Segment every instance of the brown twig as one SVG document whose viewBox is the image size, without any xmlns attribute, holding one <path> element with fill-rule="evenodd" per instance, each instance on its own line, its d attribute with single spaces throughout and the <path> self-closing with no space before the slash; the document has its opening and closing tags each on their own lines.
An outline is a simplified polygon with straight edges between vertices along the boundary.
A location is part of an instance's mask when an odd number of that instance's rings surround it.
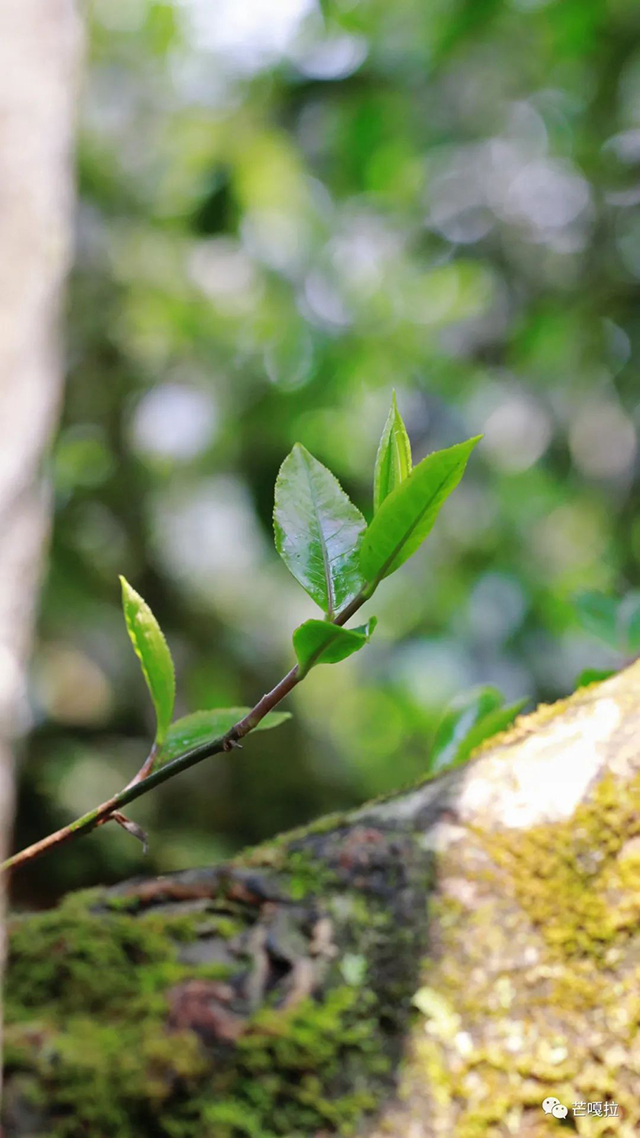
<svg viewBox="0 0 640 1138">
<path fill-rule="evenodd" d="M 264 695 L 244 718 L 237 722 L 225 735 L 201 745 L 166 763 L 155 771 L 151 769 L 155 755 L 152 751 L 138 773 L 124 789 L 76 820 L 13 855 L 0 864 L 0 872 L 23 865 L 113 819 L 115 812 L 152 789 L 183 771 L 216 754 L 230 751 L 239 745 L 239 741 L 256 727 L 258 723 L 288 695 L 300 680 L 298 665 L 295 665 L 272 690 Z M 371 594 L 363 590 L 331 622 L 341 626 L 362 606 Z"/>
</svg>

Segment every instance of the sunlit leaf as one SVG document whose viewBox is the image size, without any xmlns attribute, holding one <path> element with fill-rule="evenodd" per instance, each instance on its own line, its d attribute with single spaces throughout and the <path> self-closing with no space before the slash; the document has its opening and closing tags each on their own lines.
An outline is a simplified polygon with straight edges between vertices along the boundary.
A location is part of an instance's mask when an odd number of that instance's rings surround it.
<svg viewBox="0 0 640 1138">
<path fill-rule="evenodd" d="M 444 770 L 463 763 L 477 746 L 512 723 L 525 704 L 525 700 L 505 707 L 503 694 L 491 686 L 471 690 L 456 698 L 445 712 L 438 727 L 429 758 L 429 773 L 440 773 Z"/>
<path fill-rule="evenodd" d="M 412 464 L 410 441 L 403 421 L 397 406 L 395 391 L 392 396 L 392 405 L 381 438 L 376 457 L 374 471 L 374 513 L 378 510 L 381 504 L 396 487 L 411 474 Z"/>
<path fill-rule="evenodd" d="M 169 728 L 163 744 L 159 749 L 154 766 L 158 766 L 176 758 L 188 751 L 224 736 L 235 724 L 246 716 L 251 709 L 247 707 L 232 707 L 222 709 L 200 710 L 174 721 Z M 266 715 L 252 730 L 256 731 L 274 728 L 291 718 L 290 712 L 273 712 Z"/>
<path fill-rule="evenodd" d="M 314 665 L 340 662 L 362 648 L 370 638 L 376 624 L 376 618 L 371 618 L 364 626 L 351 630 L 318 620 L 309 620 L 295 630 L 293 637 L 293 643 L 301 674 L 306 674 Z"/>
<path fill-rule="evenodd" d="M 157 724 L 156 733 L 156 746 L 163 742 L 173 714 L 175 694 L 175 675 L 170 651 L 157 621 L 148 605 L 121 575 L 123 610 L 128 633 L 142 669 L 155 708 Z"/>
<path fill-rule="evenodd" d="M 359 568 L 359 549 L 365 522 L 360 512 L 349 499 L 332 473 L 309 453 L 301 444 L 296 444 L 281 466 L 275 486 L 274 529 L 276 547 L 291 572 L 313 599 L 329 616 L 333 616 L 360 591 L 363 583 Z"/>
<path fill-rule="evenodd" d="M 367 529 L 362 542 L 360 561 L 361 572 L 369 586 L 373 586 L 400 567 L 418 548 L 432 528 L 442 505 L 461 479 L 471 451 L 479 440 L 479 436 L 447 449 L 431 454 L 415 467 L 411 474 L 393 490 L 382 503 Z"/>
</svg>

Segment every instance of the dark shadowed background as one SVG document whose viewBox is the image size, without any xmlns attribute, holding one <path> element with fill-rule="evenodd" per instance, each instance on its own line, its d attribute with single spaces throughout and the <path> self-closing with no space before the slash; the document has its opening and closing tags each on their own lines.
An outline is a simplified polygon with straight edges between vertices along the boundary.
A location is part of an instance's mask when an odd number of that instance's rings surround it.
<svg viewBox="0 0 640 1138">
<path fill-rule="evenodd" d="M 640 7 L 635 0 L 365 0 L 175 0 L 95 0 L 90 6 L 85 84 L 80 112 L 76 260 L 67 303 L 68 378 L 63 420 L 51 461 L 56 517 L 31 678 L 30 732 L 22 760 L 15 846 L 34 840 L 119 789 L 140 765 L 153 730 L 152 710 L 121 618 L 118 572 L 147 598 L 166 631 L 178 671 L 178 711 L 252 702 L 291 665 L 290 631 L 315 610 L 272 549 L 271 515 L 277 467 L 297 439 L 330 467 L 369 517 L 371 468 L 394 386 L 417 457 L 482 431 L 486 436 L 424 550 L 381 588 L 370 608 L 380 619 L 371 647 L 339 666 L 318 668 L 290 699 L 293 722 L 190 771 L 134 804 L 130 814 L 150 832 L 148 858 L 127 834 L 110 825 L 18 873 L 13 884 L 16 904 L 50 904 L 67 888 L 208 862 L 334 808 L 352 805 L 420 776 L 442 708 L 452 696 L 479 683 L 496 684 L 511 699 L 552 699 L 570 691 L 583 667 L 617 667 L 623 657 L 582 632 L 571 599 L 586 588 L 628 594 L 640 586 L 637 431 L 640 410 Z"/>
</svg>

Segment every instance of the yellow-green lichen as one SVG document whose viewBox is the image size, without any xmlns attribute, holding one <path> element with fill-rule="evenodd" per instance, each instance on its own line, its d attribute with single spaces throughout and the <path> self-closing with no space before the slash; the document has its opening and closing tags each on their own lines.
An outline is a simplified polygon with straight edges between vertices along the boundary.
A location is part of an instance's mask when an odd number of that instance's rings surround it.
<svg viewBox="0 0 640 1138">
<path fill-rule="evenodd" d="M 438 896 L 431 906 L 433 951 L 423 966 L 423 980 L 449 1010 L 446 1025 L 442 1016 L 426 1014 L 415 1030 L 403 1078 L 401 1102 L 386 1113 L 374 1135 L 407 1133 L 414 1121 L 428 1116 L 432 1138 L 483 1138 L 525 1132 L 529 1138 L 552 1138 L 560 1125 L 541 1111 L 541 1101 L 552 1094 L 571 1109 L 576 1102 L 617 1103 L 616 1116 L 578 1115 L 572 1122 L 584 1138 L 629 1138 L 640 1131 L 640 1100 L 637 1093 L 637 1058 L 640 1039 L 640 779 L 627 784 L 607 774 L 568 821 L 528 829 L 483 830 L 480 824 L 440 859 Z M 461 889 L 460 882 L 472 883 L 472 889 Z"/>
<path fill-rule="evenodd" d="M 640 780 L 624 787 L 610 774 L 601 780 L 588 800 L 578 806 L 572 818 L 563 824 L 551 823 L 533 827 L 525 831 L 513 830 L 484 837 L 484 846 L 494 863 L 507 872 L 515 896 L 550 946 L 563 957 L 596 956 L 599 960 L 624 928 L 637 929 L 640 911 L 635 890 L 640 882 L 640 858 L 618 858 L 625 844 L 640 835 Z"/>
</svg>

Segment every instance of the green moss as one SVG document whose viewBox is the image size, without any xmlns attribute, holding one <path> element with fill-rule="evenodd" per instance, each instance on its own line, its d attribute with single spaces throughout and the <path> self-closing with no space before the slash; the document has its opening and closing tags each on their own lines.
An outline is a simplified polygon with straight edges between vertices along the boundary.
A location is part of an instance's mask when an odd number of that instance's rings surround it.
<svg viewBox="0 0 640 1138">
<path fill-rule="evenodd" d="M 375 1081 L 389 1072 L 389 1061 L 381 1047 L 372 994 L 344 987 L 332 990 L 320 1004 L 308 998 L 291 1014 L 263 1008 L 254 1018 L 250 1031 L 239 1040 L 232 1079 L 225 1092 L 203 1106 L 202 1118 L 216 1123 L 215 1134 L 223 1138 L 235 1138 L 236 1134 L 258 1135 L 265 1138 L 267 1133 L 295 1138 L 304 1138 L 321 1126 L 330 1126 L 334 1132 L 346 1135 L 352 1134 L 362 1113 L 375 1107 Z"/>
<path fill-rule="evenodd" d="M 8 992 L 6 1053 L 9 1121 L 13 1103 L 22 1118 L 27 1095 L 43 1117 L 30 1128 L 51 1138 L 161 1138 L 307 1138 L 314 1133 L 354 1135 L 363 1116 L 389 1094 L 401 1049 L 424 941 L 428 879 L 424 854 L 409 836 L 341 826 L 270 846 L 232 865 L 212 891 L 182 916 L 177 905 L 130 894 L 124 906 L 107 893 L 69 899 L 57 910 L 14 922 Z M 359 968 L 348 967 L 358 952 Z"/>
<path fill-rule="evenodd" d="M 374 1011 L 375 997 L 366 991 L 345 987 L 332 990 L 320 1004 L 308 998 L 292 1012 L 262 1009 L 225 1063 L 222 1056 L 211 1071 L 210 1058 L 194 1032 L 167 1033 L 162 1008 L 148 1004 L 142 1017 L 140 1002 L 123 1017 L 103 1022 L 96 1016 L 73 1015 L 55 1027 L 45 1019 L 41 1024 L 34 1054 L 34 1024 L 8 1026 L 7 1068 L 30 1073 L 30 1087 L 42 1093 L 54 1138 L 104 1138 L 117 1133 L 119 1138 L 139 1138 L 152 1124 L 162 1132 L 186 1138 L 194 1133 L 193 1127 L 208 1124 L 214 1138 L 235 1138 L 239 1134 L 278 1135 L 301 1138 L 328 1124 L 336 1133 L 350 1135 L 362 1113 L 375 1107 L 377 1082 L 388 1074 L 390 1061 L 385 1052 Z M 166 1108 L 170 1120 L 166 1129 L 158 1121 Z"/>
<path fill-rule="evenodd" d="M 336 874 L 324 863 L 315 858 L 306 849 L 294 849 L 289 852 L 282 864 L 281 871 L 287 883 L 287 890 L 292 900 L 301 900 L 310 896 L 324 896 L 336 883 Z"/>
<path fill-rule="evenodd" d="M 133 920 L 119 913 L 104 913 L 94 907 L 99 896 L 92 892 L 89 896 L 69 898 L 57 909 L 16 921 L 11 928 L 10 956 L 11 982 L 6 991 L 6 1014 L 10 1020 L 51 1011 L 58 1022 L 73 1014 L 90 1012 L 99 1015 L 105 1011 L 127 1011 L 133 1002 L 161 990 L 184 975 L 184 970 L 177 962 L 176 945 L 196 938 L 199 914 L 165 916 L 152 911 Z"/>
<path fill-rule="evenodd" d="M 104 904 L 110 911 L 135 913 L 141 906 L 140 898 L 136 893 L 128 894 L 124 894 L 117 894 L 107 895 L 104 900 Z"/>
</svg>

